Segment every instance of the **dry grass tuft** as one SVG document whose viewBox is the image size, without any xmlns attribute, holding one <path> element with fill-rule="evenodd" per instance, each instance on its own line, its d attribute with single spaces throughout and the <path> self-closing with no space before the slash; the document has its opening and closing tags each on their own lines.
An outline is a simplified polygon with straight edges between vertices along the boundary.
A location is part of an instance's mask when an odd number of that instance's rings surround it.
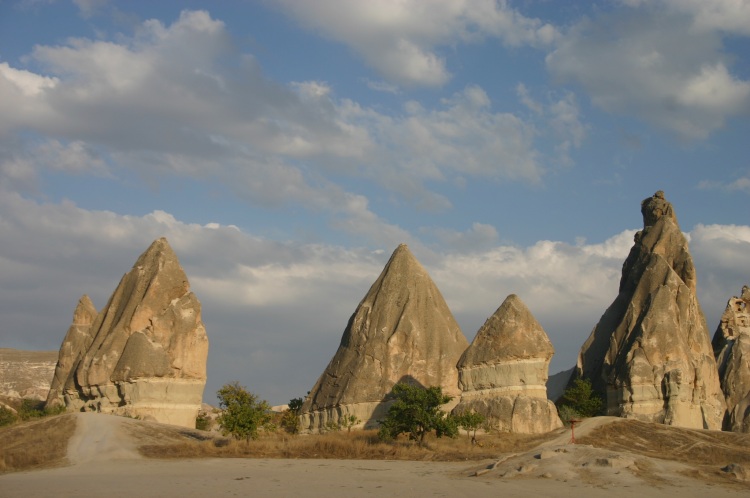
<svg viewBox="0 0 750 498">
<path fill-rule="evenodd" d="M 253 458 L 354 459 L 432 461 L 476 461 L 496 458 L 498 454 L 529 449 L 545 441 L 553 438 L 555 434 L 532 436 L 513 434 L 490 434 L 479 438 L 481 446 L 472 446 L 467 438 L 428 438 L 426 446 L 421 448 L 415 443 L 402 438 L 390 444 L 380 441 L 377 436 L 377 431 L 354 431 L 350 433 L 336 432 L 319 435 L 305 435 L 293 436 L 279 433 L 266 435 L 254 441 L 247 442 L 219 438 L 203 441 L 192 440 L 166 444 L 147 444 L 140 446 L 139 451 L 145 456 L 155 458 L 224 458 Z"/>
<path fill-rule="evenodd" d="M 634 420 L 627 420 L 622 422 L 605 425 L 596 429 L 589 434 L 576 440 L 581 444 L 588 444 L 597 447 L 615 450 L 635 452 L 651 457 L 691 464 L 721 466 L 731 463 L 750 464 L 750 434 L 690 429 L 681 428 L 659 424 L 641 422 Z"/>
<path fill-rule="evenodd" d="M 55 466 L 65 463 L 68 441 L 75 431 L 75 420 L 73 415 L 62 415 L 16 424 L 0 429 L 0 473 L 36 468 Z"/>
</svg>

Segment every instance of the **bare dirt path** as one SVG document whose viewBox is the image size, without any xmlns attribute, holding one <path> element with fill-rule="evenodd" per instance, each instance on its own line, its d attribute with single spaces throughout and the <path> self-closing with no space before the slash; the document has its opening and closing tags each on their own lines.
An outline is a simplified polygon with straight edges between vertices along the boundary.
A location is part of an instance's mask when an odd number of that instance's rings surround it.
<svg viewBox="0 0 750 498">
<path fill-rule="evenodd" d="M 77 413 L 76 418 L 76 429 L 68 444 L 67 459 L 74 465 L 84 464 L 90 462 L 106 460 L 139 459 L 143 458 L 138 452 L 134 441 L 125 430 L 125 426 L 130 420 L 120 417 L 95 413 Z"/>
</svg>

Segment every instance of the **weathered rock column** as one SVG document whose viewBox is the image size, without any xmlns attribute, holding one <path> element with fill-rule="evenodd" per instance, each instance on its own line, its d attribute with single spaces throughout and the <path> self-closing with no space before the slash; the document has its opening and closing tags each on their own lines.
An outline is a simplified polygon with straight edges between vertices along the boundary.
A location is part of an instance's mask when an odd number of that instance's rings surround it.
<svg viewBox="0 0 750 498">
<path fill-rule="evenodd" d="M 696 296 L 696 273 L 686 240 L 680 229 L 671 204 L 665 198 L 663 192 L 659 191 L 641 203 L 644 229 L 636 234 L 634 244 L 623 266 L 618 296 L 606 311 L 582 347 L 577 364 L 577 375 L 591 380 L 594 389 L 607 397 L 607 414 L 691 428 L 721 429 L 725 406 L 705 319 Z"/>
<path fill-rule="evenodd" d="M 503 431 L 522 433 L 544 433 L 562 426 L 555 405 L 547 399 L 546 385 L 550 360 L 554 353 L 554 349 L 547 335 L 541 326 L 518 296 L 511 294 L 479 330 L 471 344 L 463 354 L 457 365 L 459 372 L 459 385 L 463 391 L 459 404 L 454 408 L 453 413 L 472 411 L 482 414 L 494 428 Z"/>
</svg>

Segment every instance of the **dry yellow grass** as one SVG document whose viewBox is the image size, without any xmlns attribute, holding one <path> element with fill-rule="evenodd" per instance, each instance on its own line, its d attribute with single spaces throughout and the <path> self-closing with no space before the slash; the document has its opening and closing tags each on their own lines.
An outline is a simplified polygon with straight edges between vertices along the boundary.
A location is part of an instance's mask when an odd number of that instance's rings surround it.
<svg viewBox="0 0 750 498">
<path fill-rule="evenodd" d="M 415 443 L 402 438 L 390 444 L 379 441 L 376 431 L 355 431 L 351 433 L 336 432 L 319 435 L 308 435 L 292 436 L 284 434 L 271 434 L 249 442 L 230 440 L 221 438 L 203 441 L 193 440 L 167 444 L 146 444 L 139 447 L 139 451 L 145 456 L 155 458 L 190 458 L 213 457 L 245 458 L 366 459 L 409 460 L 420 461 L 478 461 L 496 458 L 499 453 L 515 452 L 530 448 L 552 438 L 554 434 L 535 436 L 512 434 L 490 434 L 479 438 L 481 446 L 472 446 L 467 438 L 428 438 L 426 446 L 421 448 Z"/>
<path fill-rule="evenodd" d="M 602 448 L 635 452 L 651 457 L 701 465 L 725 465 L 731 463 L 750 464 L 750 434 L 688 429 L 629 420 L 598 427 L 588 435 L 577 439 L 578 443 L 591 445 Z"/>
<path fill-rule="evenodd" d="M 73 415 L 61 415 L 12 425 L 0 429 L 0 473 L 33 468 L 37 468 L 61 465 L 65 463 L 68 442 L 75 429 L 75 421 Z"/>
</svg>

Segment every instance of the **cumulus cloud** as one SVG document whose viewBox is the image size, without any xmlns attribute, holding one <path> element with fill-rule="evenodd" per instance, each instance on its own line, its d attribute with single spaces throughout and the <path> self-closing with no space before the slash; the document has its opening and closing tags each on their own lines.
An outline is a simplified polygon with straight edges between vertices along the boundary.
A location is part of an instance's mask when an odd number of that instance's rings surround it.
<svg viewBox="0 0 750 498">
<path fill-rule="evenodd" d="M 458 43 L 470 43 L 489 37 L 499 38 L 507 46 L 547 46 L 559 35 L 554 27 L 539 20 L 526 17 L 508 5 L 506 0 L 443 0 L 426 3 L 419 0 L 409 0 L 397 2 L 352 2 L 344 0 L 320 0 L 300 2 L 292 0 L 283 0 L 283 8 L 301 24 L 349 46 L 371 66 L 390 81 L 403 85 L 441 86 L 452 76 L 438 49 Z"/>
<path fill-rule="evenodd" d="M 724 32 L 746 36 L 750 35 L 750 4 L 742 0 L 666 0 L 666 4 L 670 9 L 688 14 L 692 17 L 692 25 L 694 29 L 709 31 L 719 30 Z"/>
<path fill-rule="evenodd" d="M 547 67 L 559 81 L 579 84 L 586 90 L 595 105 L 609 112 L 634 116 L 691 140 L 702 139 L 723 126 L 727 120 L 750 110 L 750 81 L 731 73 L 731 57 L 723 51 L 722 33 L 748 34 L 727 20 L 732 13 L 744 19 L 746 8 L 733 9 L 730 2 L 670 2 L 667 8 L 659 8 L 659 4 L 645 3 L 599 16 L 595 21 L 583 20 L 566 32 L 555 49 L 546 58 Z"/>
<path fill-rule="evenodd" d="M 28 59 L 47 73 L 39 74 L 0 62 L 0 110 L 6 118 L 0 124 L 0 133 L 7 137 L 32 133 L 50 138 L 45 146 L 12 139 L 4 156 L 13 158 L 2 165 L 5 179 L 14 178 L 15 184 L 33 183 L 40 170 L 75 168 L 120 177 L 132 171 L 154 183 L 175 176 L 197 179 L 216 178 L 248 202 L 265 205 L 296 203 L 341 215 L 361 193 L 349 192 L 329 178 L 363 178 L 399 196 L 402 201 L 435 212 L 451 208 L 447 198 L 433 191 L 430 185 L 448 182 L 449 186 L 472 178 L 539 183 L 547 171 L 535 148 L 536 126 L 512 114 L 495 109 L 484 89 L 472 84 L 442 100 L 436 109 L 427 109 L 412 101 L 401 111 L 387 112 L 339 98 L 325 81 L 298 81 L 286 86 L 267 80 L 253 56 L 237 52 L 223 22 L 202 11 L 183 11 L 171 26 L 152 19 L 141 23 L 132 37 L 119 36 L 116 41 L 73 39 L 59 45 L 37 45 Z M 51 151 L 54 144 L 62 154 L 56 163 L 38 160 L 41 146 Z M 336 219 L 337 226 L 354 228 L 362 213 L 352 211 L 351 220 Z M 562 145 L 570 139 L 561 135 Z M 377 219 L 371 212 L 365 219 Z"/>
</svg>

